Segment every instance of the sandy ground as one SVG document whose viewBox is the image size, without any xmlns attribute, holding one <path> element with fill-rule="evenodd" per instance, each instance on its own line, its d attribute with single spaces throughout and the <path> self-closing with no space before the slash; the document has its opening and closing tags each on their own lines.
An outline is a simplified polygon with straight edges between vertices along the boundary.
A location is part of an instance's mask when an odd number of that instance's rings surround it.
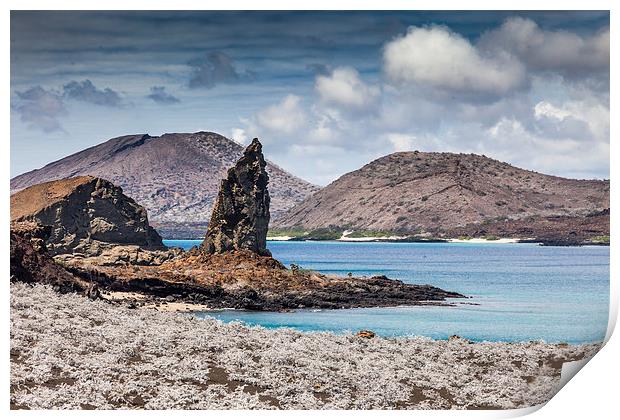
<svg viewBox="0 0 620 420">
<path fill-rule="evenodd" d="M 214 310 L 207 305 L 179 302 L 169 302 L 162 300 L 155 301 L 143 294 L 132 292 L 105 291 L 100 294 L 106 299 L 114 302 L 127 303 L 133 301 L 137 303 L 142 307 L 148 309 L 155 309 L 164 312 L 186 312 L 205 311 Z"/>
<path fill-rule="evenodd" d="M 453 238 L 448 240 L 448 242 L 453 243 L 465 243 L 478 244 L 482 243 L 497 244 L 506 244 L 517 243 L 523 239 L 517 238 L 499 238 L 495 240 L 490 240 L 482 238 L 463 239 Z"/>
<path fill-rule="evenodd" d="M 149 303 L 144 305 L 144 309 L 155 309 L 162 312 L 185 312 L 206 311 L 214 310 L 206 305 L 188 303 L 178 302 L 166 302 L 160 303 L 158 302 L 157 304 L 153 303 Z"/>
<path fill-rule="evenodd" d="M 399 236 L 395 236 L 373 237 L 353 238 L 345 236 L 340 237 L 342 238 L 337 239 L 337 241 L 346 242 L 367 242 L 382 241 L 386 241 L 401 240 L 406 238 L 407 237 Z"/>
<path fill-rule="evenodd" d="M 518 408 L 545 402 L 557 390 L 563 361 L 586 358 L 598 351 L 598 344 L 575 346 L 537 342 L 519 343 L 472 343 L 460 338 L 438 341 L 423 338 L 360 338 L 353 334 L 303 333 L 286 329 L 272 330 L 233 323 L 227 324 L 211 319 L 202 320 L 192 316 L 144 308 L 130 309 L 127 303 L 94 302 L 77 295 L 58 295 L 48 287 L 11 284 L 10 384 L 12 408 L 155 409 L 360 409 Z"/>
<path fill-rule="evenodd" d="M 406 238 L 402 236 L 377 237 L 373 237 L 367 236 L 369 237 L 352 238 L 348 236 L 355 231 L 345 230 L 337 241 L 348 242 L 373 242 L 379 240 L 400 240 Z"/>
</svg>

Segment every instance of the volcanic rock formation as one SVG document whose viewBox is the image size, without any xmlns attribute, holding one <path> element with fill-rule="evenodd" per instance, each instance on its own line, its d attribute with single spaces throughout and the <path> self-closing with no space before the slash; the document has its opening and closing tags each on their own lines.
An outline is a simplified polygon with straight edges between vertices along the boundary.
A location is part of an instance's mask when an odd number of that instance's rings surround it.
<svg viewBox="0 0 620 420">
<path fill-rule="evenodd" d="M 267 187 L 269 178 L 265 169 L 266 164 L 262 151 L 262 146 L 258 139 L 254 138 L 252 142 L 245 150 L 243 155 L 227 173 L 227 178 L 222 180 L 220 188 L 213 210 L 205 239 L 201 246 L 204 253 L 211 254 L 233 251 L 248 250 L 264 256 L 271 256 L 266 247 L 266 238 L 270 216 L 269 209 L 270 199 Z"/>
<path fill-rule="evenodd" d="M 52 227 L 46 245 L 52 255 L 67 253 L 80 253 L 88 255 L 99 254 L 104 250 L 117 245 L 134 245 L 147 250 L 161 250 L 165 249 L 160 236 L 149 224 L 146 210 L 132 199 L 123 194 L 122 189 L 103 179 L 89 176 L 83 176 L 34 185 L 11 196 L 10 208 L 12 221 L 31 221 Z"/>
<path fill-rule="evenodd" d="M 94 297 L 98 294 L 96 286 L 91 285 L 83 279 L 70 273 L 64 268 L 55 262 L 48 253 L 44 243 L 51 233 L 51 226 L 42 226 L 33 222 L 16 222 L 11 224 L 10 233 L 10 267 L 11 281 L 19 281 L 27 283 L 41 283 L 51 285 L 58 290 L 64 292 L 88 292 Z"/>
</svg>

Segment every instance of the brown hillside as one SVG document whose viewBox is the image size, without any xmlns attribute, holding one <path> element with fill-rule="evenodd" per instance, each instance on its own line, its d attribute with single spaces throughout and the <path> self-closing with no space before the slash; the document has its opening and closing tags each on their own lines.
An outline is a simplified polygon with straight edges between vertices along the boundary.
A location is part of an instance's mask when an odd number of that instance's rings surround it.
<svg viewBox="0 0 620 420">
<path fill-rule="evenodd" d="M 452 231 L 458 227 L 470 226 L 501 219 L 520 220 L 543 217 L 580 217 L 609 208 L 609 181 L 568 179 L 525 170 L 482 156 L 471 154 L 401 152 L 380 158 L 342 177 L 296 206 L 273 222 L 276 227 L 299 227 L 311 229 L 333 226 L 354 229 L 382 230 L 411 233 Z"/>
<path fill-rule="evenodd" d="M 227 168 L 233 165 L 243 152 L 242 146 L 216 133 L 199 132 L 195 133 L 175 133 L 154 137 L 147 135 L 132 135 L 115 138 L 49 164 L 42 168 L 17 176 L 11 180 L 11 190 L 15 191 L 43 182 L 82 175 L 90 175 L 102 177 L 123 188 L 124 192 L 146 208 L 152 223 L 166 238 L 185 225 L 183 236 L 203 237 L 219 187 L 221 179 L 225 177 Z M 282 213 L 319 188 L 290 174 L 268 161 L 267 168 L 270 179 L 271 206 L 273 216 Z"/>
</svg>

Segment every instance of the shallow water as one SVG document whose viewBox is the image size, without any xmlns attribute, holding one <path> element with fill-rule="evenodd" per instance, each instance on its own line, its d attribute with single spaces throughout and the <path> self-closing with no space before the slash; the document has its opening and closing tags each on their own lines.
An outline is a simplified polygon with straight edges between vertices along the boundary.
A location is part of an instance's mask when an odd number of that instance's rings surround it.
<svg viewBox="0 0 620 420">
<path fill-rule="evenodd" d="M 344 275 L 350 272 L 357 276 L 381 274 L 410 283 L 428 284 L 471 296 L 467 301 L 455 300 L 457 307 L 403 307 L 313 311 L 301 310 L 289 313 L 238 311 L 218 311 L 198 314 L 227 321 L 240 320 L 248 324 L 269 327 L 290 327 L 305 331 L 325 330 L 339 332 L 369 329 L 383 336 L 421 335 L 441 340 L 455 334 L 476 341 L 524 341 L 541 339 L 550 342 L 584 343 L 603 340 L 606 331 L 609 307 L 609 247 L 544 247 L 533 244 L 385 243 L 299 242 L 271 242 L 267 243 L 274 256 L 287 265 L 293 263 L 325 273 Z M 201 241 L 164 241 L 167 245 L 188 248 Z"/>
</svg>

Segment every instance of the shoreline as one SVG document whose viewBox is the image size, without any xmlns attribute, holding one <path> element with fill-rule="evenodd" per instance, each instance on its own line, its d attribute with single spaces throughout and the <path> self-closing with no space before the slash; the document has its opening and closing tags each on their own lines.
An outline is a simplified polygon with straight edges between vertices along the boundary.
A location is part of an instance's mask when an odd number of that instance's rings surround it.
<svg viewBox="0 0 620 420">
<path fill-rule="evenodd" d="M 532 238 L 500 238 L 496 239 L 474 238 L 469 239 L 451 238 L 422 238 L 400 237 L 396 236 L 388 237 L 374 237 L 352 238 L 324 239 L 295 237 L 287 236 L 278 236 L 274 237 L 267 237 L 267 241 L 282 242 L 332 242 L 355 243 L 442 243 L 481 244 L 535 244 L 541 246 L 575 247 L 588 246 L 610 246 L 610 243 L 602 242 L 565 242 L 561 241 Z"/>
<path fill-rule="evenodd" d="M 528 240 L 536 240 L 533 238 L 525 238 L 527 239 L 519 238 L 499 238 L 495 239 L 475 238 L 467 239 L 451 238 L 447 240 L 450 243 L 460 243 L 483 244 L 494 243 L 503 244 L 507 244 L 524 243 L 521 241 Z"/>
<path fill-rule="evenodd" d="M 342 236 L 336 239 L 329 239 L 307 238 L 292 236 L 272 236 L 266 238 L 267 241 L 278 242 L 332 242 L 355 243 L 451 243 L 474 244 L 536 244 L 540 246 L 556 246 L 569 247 L 592 246 L 610 246 L 609 242 L 562 242 L 533 238 L 516 238 L 508 237 L 495 239 L 477 238 L 466 239 L 456 238 L 415 238 L 403 236 L 377 237 L 366 237 L 354 238 Z M 202 239 L 164 239 L 164 241 L 173 241 L 177 242 L 190 241 L 202 241 Z"/>
<path fill-rule="evenodd" d="M 272 330 L 293 330 L 302 334 L 311 333 L 324 333 L 342 336 L 354 332 L 353 330 L 334 331 L 330 330 L 318 330 L 305 331 L 292 326 L 264 326 L 260 324 L 253 325 L 240 320 L 221 321 L 209 314 L 227 311 L 250 313 L 289 313 L 308 312 L 312 313 L 321 312 L 343 311 L 369 308 L 341 308 L 337 309 L 321 308 L 302 308 L 277 311 L 260 311 L 241 308 L 219 308 L 206 305 L 183 301 L 168 301 L 164 299 L 158 299 L 148 295 L 134 292 L 101 291 L 101 295 L 106 303 L 117 306 L 119 305 L 134 309 L 154 310 L 161 313 L 176 313 L 186 315 L 195 315 L 199 313 L 205 313 L 206 317 L 227 324 L 238 322 L 249 328 L 257 327 Z M 564 341 L 549 341 L 541 338 L 524 340 L 480 340 L 461 335 L 461 339 L 475 343 L 493 343 L 522 344 L 536 342 L 553 345 L 569 345 L 573 346 L 597 344 L 601 341 L 568 342 Z M 437 341 L 445 341 L 450 338 L 433 338 L 429 336 L 416 334 L 396 335 L 382 335 L 377 333 L 377 335 L 387 339 L 401 339 L 422 338 Z M 481 304 L 455 301 L 456 302 L 446 302 L 445 306 L 456 307 L 460 305 L 477 305 Z M 397 309 L 411 307 L 407 305 L 398 305 L 394 306 L 382 306 L 377 308 Z M 421 304 L 428 303 L 432 306 L 437 306 L 432 300 Z M 201 320 L 206 319 L 202 316 L 196 317 Z"/>
<path fill-rule="evenodd" d="M 163 297 L 157 295 L 135 291 L 130 292 L 106 289 L 100 289 L 100 295 L 103 301 L 119 305 L 127 305 L 131 308 L 137 308 L 154 309 L 160 312 L 176 312 L 180 313 L 213 312 L 232 311 L 266 313 L 289 313 L 303 311 L 315 312 L 360 309 L 416 307 L 420 306 L 429 307 L 456 307 L 460 305 L 480 305 L 475 303 L 461 302 L 457 299 L 469 299 L 470 296 L 447 298 L 443 300 L 420 300 L 407 304 L 377 304 L 373 306 L 354 305 L 338 307 L 315 307 L 309 306 L 273 309 L 256 309 L 241 307 L 225 307 L 213 306 L 190 299 L 185 299 L 177 295 L 170 295 Z"/>
<path fill-rule="evenodd" d="M 13 283 L 11 287 L 11 388 L 10 401 L 12 409 L 125 409 L 449 409 L 500 409 L 521 408 L 547 402 L 559 387 L 563 363 L 591 357 L 600 349 L 600 343 L 579 345 L 536 342 L 507 343 L 499 342 L 474 342 L 454 336 L 445 341 L 418 337 L 382 337 L 366 338 L 351 334 L 338 335 L 325 332 L 300 332 L 288 329 L 269 329 L 138 308 L 93 301 L 75 294 L 59 295 L 48 286 Z"/>
</svg>

